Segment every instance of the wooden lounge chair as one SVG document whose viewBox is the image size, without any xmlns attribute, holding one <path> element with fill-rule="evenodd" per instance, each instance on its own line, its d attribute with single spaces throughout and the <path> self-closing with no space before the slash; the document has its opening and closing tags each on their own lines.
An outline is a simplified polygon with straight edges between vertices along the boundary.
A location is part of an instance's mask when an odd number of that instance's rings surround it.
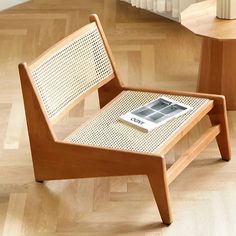
<svg viewBox="0 0 236 236">
<path fill-rule="evenodd" d="M 109 46 L 97 15 L 91 15 L 89 24 L 80 29 L 59 42 L 29 65 L 23 63 L 19 65 L 20 76 L 27 121 L 35 177 L 36 181 L 111 176 L 134 175 L 147 175 L 162 219 L 165 224 L 170 224 L 172 220 L 168 186 L 211 141 L 216 138 L 223 160 L 230 160 L 230 149 L 227 116 L 224 96 L 215 95 L 128 87 L 124 85 L 120 78 Z M 119 116 L 163 95 L 191 106 L 194 109 L 181 116 L 166 123 L 158 128 L 146 133 L 125 124 L 119 121 Z M 98 90 L 101 110 L 94 117 L 77 129 L 64 140 L 59 140 L 56 136 L 52 126 L 78 103 L 95 90 Z M 165 154 L 206 115 L 209 115 L 212 125 L 171 167 L 167 169 L 165 159 Z"/>
</svg>

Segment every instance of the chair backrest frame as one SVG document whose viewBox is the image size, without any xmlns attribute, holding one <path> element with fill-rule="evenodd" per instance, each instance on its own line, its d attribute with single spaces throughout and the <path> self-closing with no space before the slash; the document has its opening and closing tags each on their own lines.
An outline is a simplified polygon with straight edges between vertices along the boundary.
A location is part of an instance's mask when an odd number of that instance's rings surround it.
<svg viewBox="0 0 236 236">
<path fill-rule="evenodd" d="M 70 43 L 92 30 L 96 29 L 99 35 L 102 42 L 101 42 L 105 50 L 104 52 L 107 58 L 107 62 L 111 68 L 109 74 L 105 75 L 102 74 L 100 79 L 90 86 L 90 80 L 87 80 L 85 83 L 89 84 L 82 92 L 78 91 L 80 85 L 78 85 L 78 88 L 74 88 L 75 93 L 74 98 L 68 101 L 62 97 L 61 98 L 62 102 L 66 102 L 58 110 L 60 111 L 55 114 L 51 115 L 46 106 L 45 101 L 41 101 L 42 109 L 46 110 L 45 114 L 49 117 L 50 123 L 55 123 L 63 116 L 88 95 L 98 89 L 100 93 L 107 93 L 105 85 L 111 81 L 109 88 L 110 91 L 118 90 L 118 94 L 122 89 L 122 83 L 119 78 L 112 54 L 98 18 L 96 15 L 90 15 L 90 24 L 88 24 L 73 33 L 60 41 L 46 51 L 35 60 L 28 66 L 26 65 L 29 77 L 32 83 L 37 85 L 33 75 L 34 71 L 39 67 L 43 65 L 43 63 L 49 59 L 54 57 L 63 47 L 67 47 Z M 34 86 L 34 92 L 38 95 L 37 97 L 41 100 L 43 100 L 43 96 L 40 92 L 38 86 Z M 86 71 L 91 71 L 94 69 L 94 73 L 96 73 L 94 67 L 90 69 L 86 64 Z M 67 83 L 66 75 L 64 76 L 65 85 Z M 57 96 L 50 101 L 57 101 Z M 103 100 L 104 96 L 99 95 L 100 99 Z M 65 67 L 64 71 L 67 73 L 67 68 Z M 78 57 L 83 57 L 83 55 L 78 55 Z M 102 103 L 101 106 L 105 105 L 104 104 L 104 100 Z M 48 81 L 51 82 L 50 76 Z M 55 81 L 56 76 L 53 75 Z M 60 81 L 57 86 L 60 86 Z M 64 55 L 60 55 L 61 58 Z M 81 73 L 78 70 L 77 73 Z M 117 88 L 111 88 L 115 86 Z M 105 88 L 102 89 L 103 85 Z M 81 64 L 83 67 L 83 62 Z M 111 93 L 111 91 L 107 92 Z M 112 98 L 108 99 L 111 100 Z M 45 90 L 45 88 L 42 89 Z"/>
<path fill-rule="evenodd" d="M 27 63 L 23 63 L 19 64 L 19 70 L 26 114 L 27 123 L 30 139 L 32 135 L 34 139 L 40 135 L 38 134 L 42 134 L 43 138 L 48 138 L 55 141 L 56 139 L 53 130 L 52 125 L 57 122 L 60 118 L 70 111 L 71 109 L 88 95 L 94 91 L 98 89 L 99 93 L 100 105 L 102 107 L 111 100 L 119 94 L 123 89 L 123 85 L 119 77 L 112 53 L 98 17 L 98 16 L 94 14 L 90 16 L 90 24 L 87 25 L 63 39 L 53 46 L 46 51 L 35 60 L 28 66 Z M 104 46 L 112 67 L 113 73 L 108 77 L 89 89 L 84 93 L 79 96 L 70 104 L 64 108 L 61 112 L 51 119 L 48 118 L 47 112 L 37 89 L 32 78 L 31 70 L 37 66 L 43 60 L 60 47 L 66 44 L 73 39 L 90 28 L 90 27 L 94 27 L 95 23 L 99 31 L 101 37 L 103 41 Z"/>
</svg>

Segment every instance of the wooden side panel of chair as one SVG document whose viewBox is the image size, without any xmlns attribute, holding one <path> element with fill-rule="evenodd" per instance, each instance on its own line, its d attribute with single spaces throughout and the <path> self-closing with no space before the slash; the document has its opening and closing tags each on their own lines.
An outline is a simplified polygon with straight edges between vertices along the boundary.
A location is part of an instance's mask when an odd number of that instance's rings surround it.
<svg viewBox="0 0 236 236">
<path fill-rule="evenodd" d="M 157 173 L 162 173 L 161 169 L 163 168 L 162 163 L 164 158 L 158 156 L 132 152 L 90 146 L 65 143 L 57 141 L 47 149 L 43 148 L 45 145 L 38 146 L 35 151 L 41 155 L 40 164 L 40 172 L 38 172 L 38 179 L 42 180 L 65 179 L 79 178 L 100 177 L 112 176 L 135 175 L 145 175 Z"/>
<path fill-rule="evenodd" d="M 38 154 L 37 157 L 41 159 L 34 163 L 37 165 L 36 169 L 36 179 L 39 181 L 48 180 L 81 178 L 98 177 L 132 175 L 147 175 L 163 222 L 168 225 L 172 223 L 172 216 L 170 208 L 170 201 L 168 184 L 166 174 L 166 170 L 165 159 L 162 157 L 151 155 L 142 154 L 109 149 L 104 149 L 86 146 L 76 145 L 57 142 L 53 145 L 49 144 L 48 148 L 38 146 L 34 151 Z"/>
<path fill-rule="evenodd" d="M 39 168 L 40 158 L 40 154 L 36 151 L 39 146 L 44 146 L 47 150 L 47 146 L 53 144 L 55 138 L 53 134 L 52 130 L 50 126 L 50 122 L 48 122 L 46 113 L 43 109 L 43 107 L 40 103 L 40 99 L 38 99 L 30 79 L 26 64 L 19 64 L 19 71 L 22 90 L 24 101 L 25 110 L 28 130 L 32 157 L 35 176 L 37 181 L 37 174 L 40 170 Z"/>
</svg>

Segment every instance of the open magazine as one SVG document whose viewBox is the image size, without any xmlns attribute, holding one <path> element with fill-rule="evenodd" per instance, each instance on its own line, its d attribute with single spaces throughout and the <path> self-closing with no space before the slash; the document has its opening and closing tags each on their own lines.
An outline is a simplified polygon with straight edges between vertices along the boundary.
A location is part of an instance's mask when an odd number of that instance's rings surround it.
<svg viewBox="0 0 236 236">
<path fill-rule="evenodd" d="M 157 99 L 146 104 L 140 107 L 121 116 L 120 115 L 120 120 L 125 122 L 126 123 L 136 127 L 142 130 L 143 131 L 147 132 L 163 124 L 172 119 L 184 114 L 189 111 L 193 109 L 193 108 L 189 106 L 171 99 L 164 96 L 162 96 Z"/>
</svg>

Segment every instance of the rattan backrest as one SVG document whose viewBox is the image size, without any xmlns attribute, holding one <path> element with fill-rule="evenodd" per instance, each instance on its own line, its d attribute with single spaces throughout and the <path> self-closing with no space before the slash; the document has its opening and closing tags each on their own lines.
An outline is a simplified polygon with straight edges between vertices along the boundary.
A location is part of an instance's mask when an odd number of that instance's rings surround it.
<svg viewBox="0 0 236 236">
<path fill-rule="evenodd" d="M 62 113 L 66 109 L 71 106 L 82 97 L 96 88 L 101 86 L 113 78 L 114 78 L 114 74 L 111 62 L 108 55 L 102 38 L 100 32 L 95 23 L 92 23 L 87 25 L 63 40 L 50 49 L 29 66 L 29 70 L 31 74 L 31 79 L 34 86 L 49 119 L 52 120 Z"/>
</svg>

